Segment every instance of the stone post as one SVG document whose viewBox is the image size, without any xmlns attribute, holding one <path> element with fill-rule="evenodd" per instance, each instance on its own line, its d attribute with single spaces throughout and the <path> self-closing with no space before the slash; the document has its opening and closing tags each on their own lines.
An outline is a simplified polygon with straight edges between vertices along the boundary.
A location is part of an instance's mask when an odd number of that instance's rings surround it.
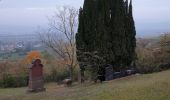
<svg viewBox="0 0 170 100">
<path fill-rule="evenodd" d="M 36 92 L 45 91 L 43 79 L 43 65 L 41 64 L 41 60 L 39 59 L 35 59 L 37 60 L 33 61 L 32 65 L 29 70 L 29 79 L 28 92 Z"/>
<path fill-rule="evenodd" d="M 108 81 L 113 80 L 113 72 L 114 74 L 113 70 L 113 66 L 112 65 L 108 65 L 105 69 L 105 81 Z"/>
</svg>

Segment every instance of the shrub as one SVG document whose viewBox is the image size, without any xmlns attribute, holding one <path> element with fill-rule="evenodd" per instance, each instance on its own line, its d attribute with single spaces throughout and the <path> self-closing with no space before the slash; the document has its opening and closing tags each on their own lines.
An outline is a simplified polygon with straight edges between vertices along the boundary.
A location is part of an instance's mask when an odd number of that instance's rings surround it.
<svg viewBox="0 0 170 100">
<path fill-rule="evenodd" d="M 16 83 L 15 85 L 16 81 L 15 79 L 12 75 L 6 74 L 8 75 L 4 75 L 2 82 L 3 82 L 3 87 L 5 88 L 12 87 L 16 87 Z"/>
<path fill-rule="evenodd" d="M 22 76 L 18 77 L 14 77 L 16 78 L 16 84 L 15 82 L 16 86 L 17 87 L 21 87 L 29 85 L 28 84 L 28 77 L 26 76 Z"/>
<path fill-rule="evenodd" d="M 7 88 L 11 88 L 20 87 L 27 86 L 28 80 L 26 76 L 22 76 L 18 77 L 10 75 L 11 74 L 6 74 L 6 76 L 5 74 L 3 78 L 0 82 L 0 87 Z"/>
<path fill-rule="evenodd" d="M 61 83 L 64 79 L 68 77 L 68 72 L 65 70 L 61 71 L 61 70 L 54 69 L 52 68 L 50 73 L 44 75 L 44 78 L 45 82 L 56 82 Z"/>
<path fill-rule="evenodd" d="M 3 83 L 1 79 L 0 82 L 0 88 L 3 87 Z"/>
<path fill-rule="evenodd" d="M 144 73 L 149 73 L 161 71 L 170 69 L 170 35 L 168 34 L 164 34 L 166 35 L 162 35 L 156 43 L 152 41 L 147 44 L 146 46 L 140 46 L 142 45 L 138 44 L 136 51 L 137 49 L 137 54 L 138 58 L 137 63 L 137 67 L 139 71 L 139 72 Z M 151 44 L 153 45 L 150 45 Z"/>
<path fill-rule="evenodd" d="M 159 67 L 160 70 L 169 70 L 170 68 L 170 63 L 165 63 L 167 64 L 160 64 Z"/>
<path fill-rule="evenodd" d="M 153 49 L 144 48 L 140 48 L 140 50 L 138 50 L 137 54 L 138 58 L 137 63 L 137 68 L 140 73 L 150 73 L 155 72 L 159 70 L 159 66 L 160 62 L 159 55 L 158 54 L 154 55 L 156 54 L 151 50 Z"/>
</svg>

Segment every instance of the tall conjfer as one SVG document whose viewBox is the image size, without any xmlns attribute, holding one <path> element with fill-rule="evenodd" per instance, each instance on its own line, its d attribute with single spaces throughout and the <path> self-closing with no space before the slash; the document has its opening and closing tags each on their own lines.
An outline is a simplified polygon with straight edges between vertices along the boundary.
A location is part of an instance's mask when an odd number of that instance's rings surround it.
<svg viewBox="0 0 170 100">
<path fill-rule="evenodd" d="M 116 71 L 121 71 L 130 66 L 135 60 L 135 56 L 136 38 L 135 39 L 136 33 L 135 26 L 133 17 L 132 8 L 132 0 L 130 0 L 130 2 L 127 0 L 85 0 L 83 8 L 80 8 L 79 19 L 79 23 L 78 32 L 76 36 L 77 52 L 77 57 L 81 67 L 79 68 L 88 69 L 89 69 L 89 65 L 94 65 L 92 66 L 90 66 L 92 70 L 90 71 L 94 72 L 100 70 L 104 65 L 111 64 Z M 96 56 L 94 57 L 90 57 L 86 57 L 87 52 L 90 54 Z M 95 63 L 101 64 L 97 68 L 94 64 Z M 98 57 L 96 61 L 95 58 L 96 57 Z M 86 62 L 87 63 L 82 63 L 82 62 Z M 91 61 L 93 59 L 93 63 Z"/>
</svg>

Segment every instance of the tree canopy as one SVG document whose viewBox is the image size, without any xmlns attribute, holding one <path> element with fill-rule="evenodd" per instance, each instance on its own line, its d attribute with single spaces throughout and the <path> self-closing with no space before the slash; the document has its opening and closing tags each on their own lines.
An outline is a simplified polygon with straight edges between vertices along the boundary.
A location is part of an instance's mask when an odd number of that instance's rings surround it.
<svg viewBox="0 0 170 100">
<path fill-rule="evenodd" d="M 79 63 L 84 62 L 80 59 L 82 58 L 81 54 L 87 52 L 94 53 L 92 52 L 97 52 L 98 56 L 102 57 L 106 61 L 104 63 L 105 65 L 110 64 L 114 67 L 115 70 L 122 70 L 130 66 L 135 60 L 136 56 L 135 52 L 136 42 L 136 37 L 135 39 L 136 34 L 135 25 L 133 17 L 132 4 L 132 0 L 124 0 L 85 0 L 84 3 L 83 8 L 80 8 L 79 13 L 79 23 L 78 32 L 76 36 L 77 52 L 77 56 Z"/>
</svg>

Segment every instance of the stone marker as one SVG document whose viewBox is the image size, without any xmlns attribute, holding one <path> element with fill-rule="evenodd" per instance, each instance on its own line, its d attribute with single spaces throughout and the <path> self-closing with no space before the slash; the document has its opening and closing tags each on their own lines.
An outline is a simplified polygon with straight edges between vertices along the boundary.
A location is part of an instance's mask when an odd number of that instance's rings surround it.
<svg viewBox="0 0 170 100">
<path fill-rule="evenodd" d="M 72 84 L 72 80 L 70 79 L 66 79 L 62 82 L 64 82 L 64 86 L 70 87 Z"/>
<path fill-rule="evenodd" d="M 37 60 L 33 61 L 32 65 L 29 70 L 29 79 L 28 92 L 36 92 L 45 91 L 43 79 L 43 65 L 41 64 L 41 60 L 39 59 L 35 59 Z"/>
<path fill-rule="evenodd" d="M 112 65 L 108 65 L 105 69 L 105 81 L 108 81 L 113 80 L 113 72 L 114 74 L 113 70 L 113 66 Z"/>
</svg>

